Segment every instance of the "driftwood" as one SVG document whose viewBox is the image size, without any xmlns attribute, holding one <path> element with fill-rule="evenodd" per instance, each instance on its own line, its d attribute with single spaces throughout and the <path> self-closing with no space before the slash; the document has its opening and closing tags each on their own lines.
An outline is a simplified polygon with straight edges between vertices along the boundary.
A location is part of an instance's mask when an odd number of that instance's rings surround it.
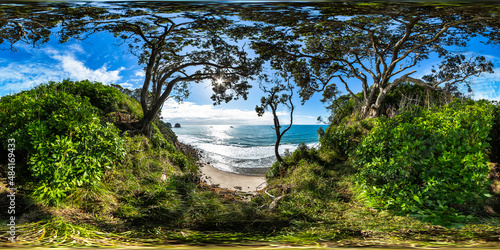
<svg viewBox="0 0 500 250">
<path fill-rule="evenodd" d="M 278 197 L 273 196 L 266 192 L 268 191 L 267 190 L 264 192 L 273 198 L 275 199 L 270 203 L 269 208 L 270 211 L 273 211 L 276 207 L 278 203 L 285 195 L 282 195 Z"/>
<path fill-rule="evenodd" d="M 269 190 L 277 188 L 283 188 L 282 184 L 278 186 L 272 188 L 266 189 L 263 192 L 269 196 L 274 199 L 270 204 L 268 208 L 271 211 L 273 211 L 276 207 L 277 206 L 279 201 L 283 199 L 287 194 L 285 194 L 291 191 L 291 187 L 289 186 L 285 186 L 283 191 L 287 192 L 286 193 L 282 195 L 277 197 L 268 193 L 268 189 Z"/>
</svg>

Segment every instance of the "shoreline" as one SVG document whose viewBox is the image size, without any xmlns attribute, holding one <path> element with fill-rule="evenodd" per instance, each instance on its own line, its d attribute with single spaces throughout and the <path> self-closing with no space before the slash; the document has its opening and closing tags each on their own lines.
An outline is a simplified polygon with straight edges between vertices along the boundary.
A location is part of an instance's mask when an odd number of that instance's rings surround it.
<svg viewBox="0 0 500 250">
<path fill-rule="evenodd" d="M 249 175 L 226 172 L 219 169 L 203 161 L 200 156 L 202 155 L 200 151 L 192 146 L 183 142 L 177 141 L 176 143 L 176 147 L 186 154 L 188 154 L 195 159 L 199 169 L 200 180 L 208 185 L 231 190 L 234 191 L 239 191 L 256 194 L 267 186 L 265 175 Z"/>
<path fill-rule="evenodd" d="M 265 188 L 267 184 L 265 176 L 246 175 L 231 173 L 220 170 L 209 164 L 204 162 L 198 161 L 199 171 L 201 175 L 201 181 L 202 181 L 211 186 L 227 189 L 234 191 L 240 191 L 248 193 L 257 193 L 261 190 Z"/>
</svg>

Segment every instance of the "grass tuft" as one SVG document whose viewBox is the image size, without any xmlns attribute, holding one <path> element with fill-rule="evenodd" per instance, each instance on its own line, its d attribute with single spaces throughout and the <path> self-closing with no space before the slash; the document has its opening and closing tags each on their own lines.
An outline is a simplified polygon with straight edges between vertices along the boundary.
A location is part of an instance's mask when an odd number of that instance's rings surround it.
<svg viewBox="0 0 500 250">
<path fill-rule="evenodd" d="M 110 246 L 130 245 L 139 243 L 138 241 L 128 237 L 106 232 L 101 232 L 94 228 L 87 225 L 77 225 L 67 222 L 60 218 L 54 218 L 50 220 L 26 224 L 19 226 L 16 230 L 17 236 L 16 241 L 20 243 L 17 245 L 42 246 L 83 246 L 87 247 Z M 7 237 L 6 233 L 4 233 L 1 237 Z M 7 230 L 1 230 L 4 232 Z"/>
</svg>

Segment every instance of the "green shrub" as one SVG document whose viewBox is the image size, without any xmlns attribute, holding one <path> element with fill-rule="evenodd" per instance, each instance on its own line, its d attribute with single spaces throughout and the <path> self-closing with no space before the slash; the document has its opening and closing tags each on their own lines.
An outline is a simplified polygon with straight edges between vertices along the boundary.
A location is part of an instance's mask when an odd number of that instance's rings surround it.
<svg viewBox="0 0 500 250">
<path fill-rule="evenodd" d="M 460 206 L 465 204 L 470 208 L 482 202 L 487 194 L 488 177 L 489 169 L 487 163 L 488 135 L 492 126 L 492 117 L 493 106 L 485 103 L 479 103 L 475 105 L 453 103 L 437 110 L 420 111 L 418 116 L 405 113 L 393 119 L 380 118 L 376 120 L 371 133 L 367 135 L 354 153 L 355 165 L 359 170 L 359 183 L 364 190 L 368 203 L 376 207 L 390 209 L 400 214 L 410 214 L 432 223 L 450 225 L 454 222 L 463 221 L 472 217 L 459 211 Z"/>
<path fill-rule="evenodd" d="M 388 108 L 395 108 L 401 112 L 405 111 L 416 112 L 421 109 L 443 106 L 457 96 L 457 94 L 452 95 L 452 94 L 444 92 L 431 91 L 419 85 L 408 83 L 401 83 L 385 97 L 382 110 L 382 114 L 388 115 L 386 112 Z M 360 109 L 360 105 L 353 99 L 351 95 L 347 94 L 338 97 L 330 102 L 327 108 L 331 113 L 329 120 L 331 124 L 336 126 L 341 125 L 345 125 L 353 120 L 357 120 L 357 113 Z M 363 91 L 356 94 L 357 98 L 364 99 Z"/>
<path fill-rule="evenodd" d="M 271 179 L 280 177 L 284 177 L 290 174 L 295 168 L 298 164 L 299 166 L 301 162 L 324 162 L 320 159 L 318 150 L 315 148 L 310 148 L 304 143 L 300 143 L 295 151 L 292 153 L 289 152 L 284 155 L 284 164 L 279 163 L 278 161 L 274 162 L 270 169 L 266 174 L 267 179 Z"/>
<path fill-rule="evenodd" d="M 346 120 L 350 118 L 358 109 L 358 105 L 354 99 L 349 95 L 344 95 L 337 98 L 330 103 L 327 108 L 331 113 L 330 117 L 328 118 L 329 122 L 333 125 L 338 125 L 346 123 Z M 356 94 L 357 97 L 362 98 L 363 92 Z"/>
<path fill-rule="evenodd" d="M 18 162 L 18 176 L 22 176 L 19 184 L 26 184 L 32 188 L 32 194 L 35 199 L 43 200 L 49 204 L 56 205 L 65 197 L 68 191 L 76 187 L 87 185 L 91 186 L 100 181 L 105 168 L 109 168 L 123 159 L 125 153 L 124 144 L 118 133 L 117 129 L 111 124 L 101 124 L 98 114 L 101 112 L 96 107 L 92 106 L 88 98 L 68 93 L 64 91 L 66 85 L 51 83 L 47 85 L 41 85 L 32 90 L 23 92 L 12 96 L 7 96 L 0 99 L 0 121 L 3 125 L 0 129 L 0 142 L 7 150 L 7 139 L 12 138 L 16 140 L 16 150 Z M 98 83 L 96 88 L 100 88 Z"/>
<path fill-rule="evenodd" d="M 65 196 L 66 192 L 76 187 L 84 186 L 93 186 L 100 182 L 102 176 L 105 168 L 110 168 L 119 161 L 123 159 L 125 151 L 123 147 L 123 143 L 118 136 L 118 130 L 109 124 L 103 126 L 97 123 L 91 123 L 75 128 L 76 132 L 72 137 L 55 135 L 55 139 L 38 143 L 35 147 L 36 151 L 29 157 L 29 169 L 34 181 L 38 187 L 34 191 L 32 195 L 38 199 L 46 201 L 50 204 L 57 204 L 59 200 Z"/>
<path fill-rule="evenodd" d="M 450 99 L 454 99 L 453 98 L 450 93 L 445 92 L 433 91 L 421 86 L 415 84 L 407 83 L 403 83 L 398 85 L 395 89 L 388 94 L 385 99 L 384 102 L 385 107 L 394 107 L 401 111 L 412 109 L 416 109 L 438 107 L 442 106 L 447 103 Z"/>
<path fill-rule="evenodd" d="M 278 178 L 282 168 L 281 163 L 277 161 L 275 161 L 272 166 L 271 166 L 269 170 L 265 175 L 267 179 L 269 179 Z"/>
<path fill-rule="evenodd" d="M 346 160 L 351 152 L 356 148 L 359 143 L 359 138 L 363 135 L 362 128 L 357 125 L 353 125 L 349 126 L 341 125 L 336 126 L 332 124 L 327 130 L 324 136 L 320 139 L 322 150 L 335 151 L 341 159 Z"/>
<path fill-rule="evenodd" d="M 136 100 L 131 97 L 121 93 L 118 89 L 98 82 L 90 82 L 89 80 L 73 81 L 66 79 L 59 83 L 51 82 L 37 86 L 38 91 L 42 92 L 49 91 L 63 92 L 74 95 L 88 98 L 90 104 L 98 109 L 100 113 L 106 114 L 115 111 L 125 111 L 130 113 L 135 118 L 139 119 L 143 116 L 141 106 Z"/>
<path fill-rule="evenodd" d="M 103 85 L 102 83 L 96 82 L 93 83 L 87 80 L 80 81 L 74 82 L 67 79 L 60 83 L 51 82 L 46 86 L 51 87 L 52 84 L 56 88 L 60 88 L 65 92 L 70 94 L 84 96 L 88 97 L 90 102 L 92 106 L 96 107 L 106 113 L 115 110 L 119 110 L 117 99 L 122 95 L 120 91 L 112 87 Z"/>
<path fill-rule="evenodd" d="M 190 164 L 188 160 L 185 155 L 180 152 L 176 152 L 169 155 L 170 160 L 177 166 L 182 170 L 184 171 L 188 168 Z"/>
<path fill-rule="evenodd" d="M 153 147 L 157 148 L 166 149 L 170 152 L 174 152 L 175 151 L 175 147 L 173 146 L 173 142 L 169 141 L 160 129 L 154 124 L 153 125 L 153 130 L 154 132 L 150 139 L 151 144 L 152 142 Z"/>
</svg>

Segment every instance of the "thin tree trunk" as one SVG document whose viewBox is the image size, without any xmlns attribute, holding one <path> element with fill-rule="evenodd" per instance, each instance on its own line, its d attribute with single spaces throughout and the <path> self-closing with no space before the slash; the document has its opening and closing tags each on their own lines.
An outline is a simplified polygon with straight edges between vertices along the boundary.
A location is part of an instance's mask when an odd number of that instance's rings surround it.
<svg viewBox="0 0 500 250">
<path fill-rule="evenodd" d="M 278 162 L 283 163 L 284 163 L 284 161 L 280 155 L 279 152 L 279 147 L 281 139 L 281 137 L 282 137 L 278 131 L 277 129 L 277 139 L 275 143 L 275 154 L 278 161 Z"/>
<path fill-rule="evenodd" d="M 277 159 L 278 162 L 283 163 L 285 162 L 283 160 L 279 153 L 279 147 L 282 135 L 280 131 L 281 129 L 280 123 L 277 114 L 277 104 L 275 107 L 272 103 L 270 106 L 272 110 L 273 116 L 274 127 L 276 135 L 275 150 L 275 155 Z"/>
</svg>

